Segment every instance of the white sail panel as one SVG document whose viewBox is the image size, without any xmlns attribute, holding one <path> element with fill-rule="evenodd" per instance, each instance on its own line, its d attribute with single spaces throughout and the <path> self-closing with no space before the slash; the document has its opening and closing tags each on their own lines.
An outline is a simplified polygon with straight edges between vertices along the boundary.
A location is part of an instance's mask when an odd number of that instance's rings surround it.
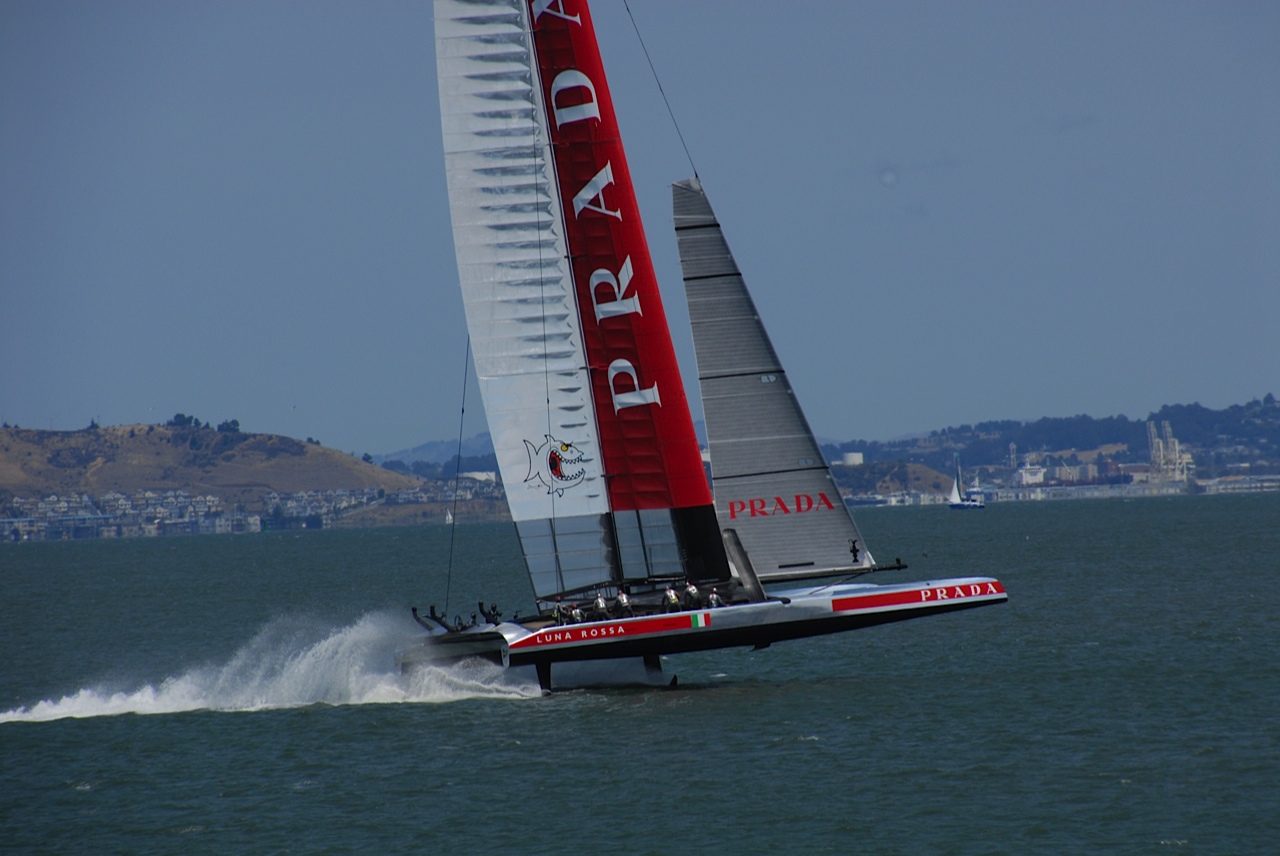
<svg viewBox="0 0 1280 856">
<path fill-rule="evenodd" d="M 721 527 L 735 530 L 761 580 L 766 582 L 868 567 L 874 563 L 833 480 L 699 182 L 695 179 L 676 184 L 673 189 L 675 222 L 696 353 L 710 453 L 716 511 Z"/>
<path fill-rule="evenodd" d="M 601 471 L 598 439 L 578 313 L 569 267 L 548 133 L 525 6 L 522 0 L 478 4 L 461 0 L 438 0 L 436 7 L 437 63 L 446 164 L 456 255 L 479 384 L 513 518 L 518 521 L 580 516 L 596 518 L 609 509 Z"/>
</svg>

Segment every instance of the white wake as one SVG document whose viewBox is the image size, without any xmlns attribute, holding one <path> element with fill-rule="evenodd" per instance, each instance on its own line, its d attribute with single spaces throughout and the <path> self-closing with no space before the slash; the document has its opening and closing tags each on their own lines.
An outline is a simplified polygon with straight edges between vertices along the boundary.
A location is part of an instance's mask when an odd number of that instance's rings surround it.
<svg viewBox="0 0 1280 856">
<path fill-rule="evenodd" d="M 336 705 L 445 702 L 477 698 L 527 698 L 540 696 L 538 685 L 520 679 L 495 664 L 477 662 L 444 668 L 422 667 L 402 675 L 395 666 L 395 650 L 406 642 L 403 620 L 385 613 L 372 613 L 341 629 L 325 628 L 298 618 L 282 618 L 271 622 L 224 664 L 196 668 L 125 692 L 89 686 L 57 699 L 42 700 L 30 706 L 0 712 L 0 723 L 128 714 L 161 714 L 200 710 L 251 711 L 325 704 Z"/>
</svg>

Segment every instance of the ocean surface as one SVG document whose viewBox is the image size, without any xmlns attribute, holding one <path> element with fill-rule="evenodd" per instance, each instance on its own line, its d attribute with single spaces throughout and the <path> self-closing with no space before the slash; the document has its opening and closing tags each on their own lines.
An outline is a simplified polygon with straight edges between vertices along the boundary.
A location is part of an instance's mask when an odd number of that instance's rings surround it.
<svg viewBox="0 0 1280 856">
<path fill-rule="evenodd" d="M 730 650 L 669 658 L 663 668 L 681 678 L 678 689 L 577 691 L 542 697 L 535 683 L 486 665 L 399 676 L 394 652 L 416 634 L 408 607 L 435 603 L 467 616 L 481 597 L 510 613 L 532 603 L 509 525 L 459 525 L 449 571 L 450 532 L 437 527 L 0 546 L 0 852 L 183 853 L 797 853 L 1050 853 L 1270 854 L 1280 852 L 1280 494 L 1240 496 L 1002 504 L 963 514 L 943 508 L 863 509 L 856 516 L 879 561 L 900 557 L 912 566 L 887 581 L 989 573 L 1006 583 L 1009 604 L 749 651 Z"/>
</svg>

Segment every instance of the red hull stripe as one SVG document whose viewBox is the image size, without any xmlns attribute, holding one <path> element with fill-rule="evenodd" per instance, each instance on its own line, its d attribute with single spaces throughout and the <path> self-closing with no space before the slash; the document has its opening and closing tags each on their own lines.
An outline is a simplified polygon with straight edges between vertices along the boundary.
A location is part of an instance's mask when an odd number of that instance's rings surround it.
<svg viewBox="0 0 1280 856">
<path fill-rule="evenodd" d="M 695 507 L 712 503 L 689 410 L 587 5 L 583 0 L 529 1 L 536 52 L 547 109 L 585 349 L 590 370 L 602 458 L 612 509 L 621 510 Z"/>
<path fill-rule="evenodd" d="M 699 627 L 709 627 L 711 623 L 710 612 L 685 612 L 642 619 L 550 627 L 509 645 L 511 650 L 531 649 L 544 646 L 597 641 L 608 639 L 622 639 L 650 634 L 693 629 Z"/>
<path fill-rule="evenodd" d="M 895 607 L 928 606 L 949 602 L 981 598 L 1004 594 L 1003 586 L 997 581 L 931 587 L 894 592 L 866 594 L 832 599 L 832 612 L 845 612 L 861 610 L 876 610 Z"/>
</svg>

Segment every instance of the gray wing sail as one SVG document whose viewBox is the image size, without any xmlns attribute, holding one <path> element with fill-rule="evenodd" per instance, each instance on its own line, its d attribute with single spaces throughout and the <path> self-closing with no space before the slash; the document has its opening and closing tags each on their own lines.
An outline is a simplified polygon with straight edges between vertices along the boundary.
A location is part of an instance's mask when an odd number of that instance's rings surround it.
<svg viewBox="0 0 1280 856">
<path fill-rule="evenodd" d="M 840 494 L 768 336 L 699 180 L 691 179 L 673 185 L 674 219 L 694 342 L 710 455 L 716 509 L 721 528 L 735 530 L 761 582 L 799 579 L 867 568 L 874 562 Z"/>
</svg>

